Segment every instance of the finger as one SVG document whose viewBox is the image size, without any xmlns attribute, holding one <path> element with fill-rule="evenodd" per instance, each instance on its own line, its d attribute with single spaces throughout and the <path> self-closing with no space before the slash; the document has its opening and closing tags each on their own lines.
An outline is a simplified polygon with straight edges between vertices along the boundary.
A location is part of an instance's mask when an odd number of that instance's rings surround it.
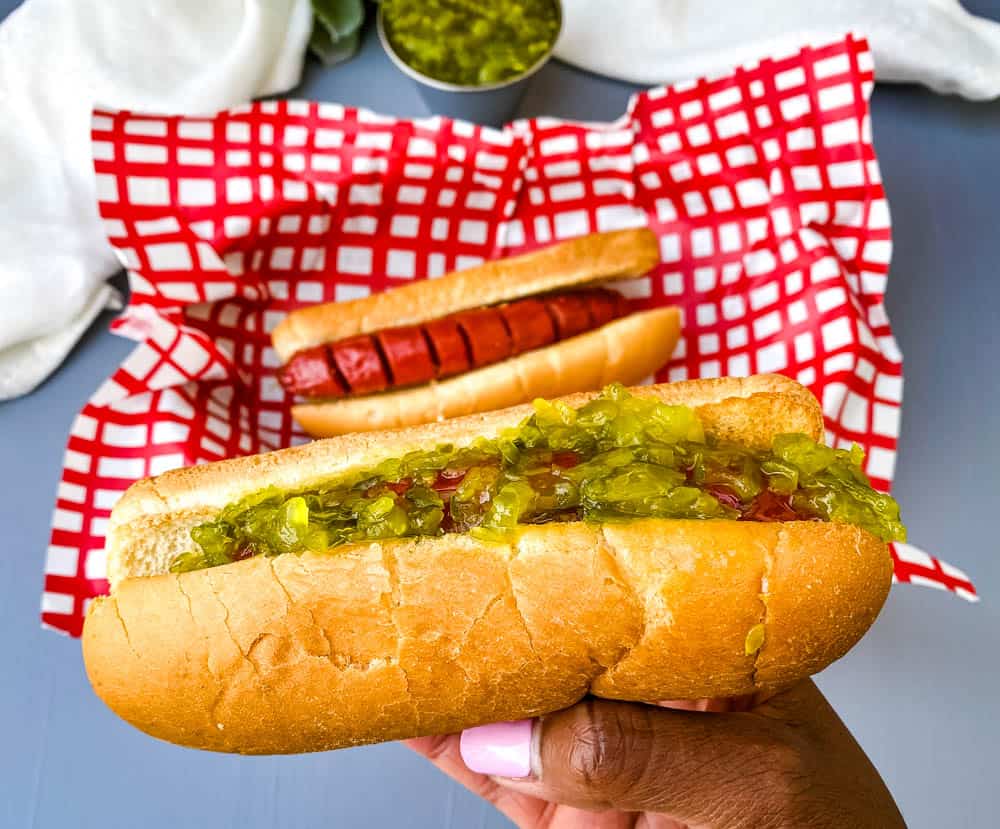
<svg viewBox="0 0 1000 829">
<path fill-rule="evenodd" d="M 490 777 L 471 770 L 462 759 L 460 747 L 460 734 L 424 737 L 403 741 L 408 747 L 425 757 L 442 771 L 478 796 L 488 801 L 520 826 L 531 826 L 539 824 L 541 816 L 549 804 L 502 786 Z"/>
<path fill-rule="evenodd" d="M 752 697 L 744 697 L 742 698 L 709 698 L 690 700 L 666 700 L 655 703 L 659 707 L 677 710 L 717 713 L 742 710 L 746 710 L 752 705 Z"/>
<path fill-rule="evenodd" d="M 478 772 L 481 767 L 487 769 L 490 775 L 502 774 L 506 776 L 530 775 L 530 739 L 536 720 L 524 720 L 515 722 L 494 724 L 468 729 L 462 733 L 459 743 L 460 760 L 455 758 L 453 742 L 449 742 L 448 750 L 434 762 L 473 791 L 493 803 L 520 826 L 536 829 L 631 829 L 637 825 L 636 816 L 614 811 L 596 813 L 538 799 L 503 786 L 492 777 Z M 674 829 L 666 825 L 649 824 L 650 829 Z M 516 794 L 518 799 L 504 800 L 506 795 Z M 455 768 L 456 763 L 462 766 L 461 771 Z"/>
<path fill-rule="evenodd" d="M 656 706 L 678 710 L 709 712 L 717 713 L 726 712 L 748 711 L 765 702 L 781 691 L 779 689 L 764 691 L 760 691 L 755 694 L 724 698 L 706 698 L 690 700 L 664 700 L 656 703 Z"/>
<path fill-rule="evenodd" d="M 522 829 L 634 829 L 638 826 L 637 816 L 615 811 L 597 813 L 567 806 L 550 803 L 549 807 L 540 820 L 527 825 L 521 824 Z"/>
<path fill-rule="evenodd" d="M 634 826 L 643 826 L 647 829 L 679 829 L 675 824 L 657 823 L 637 824 L 634 816 L 608 812 L 600 814 L 543 801 L 502 786 L 492 778 L 469 770 L 460 755 L 459 734 L 418 738 L 402 741 L 410 748 L 425 757 L 441 770 L 478 796 L 491 803 L 519 826 L 541 829 L 629 829 Z"/>
<path fill-rule="evenodd" d="M 520 779 L 498 779 L 503 786 L 531 796 L 589 810 L 650 811 L 664 813 L 688 823 L 743 825 L 751 803 L 773 804 L 777 792 L 797 765 L 793 751 L 782 739 L 781 725 L 777 720 L 738 713 L 705 714 L 700 712 L 671 710 L 641 705 L 589 699 L 571 708 L 542 718 L 529 735 L 521 733 L 521 742 L 498 751 L 485 735 L 466 734 L 462 746 L 462 758 L 481 774 L 511 776 Z"/>
</svg>

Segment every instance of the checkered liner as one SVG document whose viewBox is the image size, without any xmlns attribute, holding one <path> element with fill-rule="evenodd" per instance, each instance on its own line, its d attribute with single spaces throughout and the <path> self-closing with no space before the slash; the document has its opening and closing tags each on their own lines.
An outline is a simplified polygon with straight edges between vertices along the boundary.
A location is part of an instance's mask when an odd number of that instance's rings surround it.
<svg viewBox="0 0 1000 829">
<path fill-rule="evenodd" d="M 893 474 L 902 389 L 901 358 L 882 302 L 891 250 L 889 214 L 872 145 L 867 100 L 873 86 L 872 59 L 865 40 L 851 37 L 705 79 L 639 94 L 615 124 L 584 124 L 545 118 L 516 122 L 501 131 L 443 119 L 399 120 L 341 106 L 300 101 L 261 102 L 201 119 L 99 111 L 93 117 L 93 149 L 101 216 L 133 288 L 130 305 L 111 327 L 141 343 L 84 408 L 71 428 L 45 569 L 44 624 L 78 636 L 89 599 L 106 592 L 104 534 L 111 506 L 133 480 L 171 468 L 287 446 L 304 438 L 289 416 L 289 399 L 275 379 L 276 358 L 267 333 L 288 310 L 315 302 L 350 299 L 592 231 L 647 225 L 659 235 L 662 263 L 649 275 L 624 285 L 636 308 L 676 303 L 684 310 L 684 337 L 660 380 L 780 371 L 808 385 L 821 400 L 831 445 L 862 444 L 874 484 L 887 489 Z M 908 545 L 895 544 L 895 580 L 945 588 L 972 600 L 976 593 L 966 574 Z"/>
</svg>

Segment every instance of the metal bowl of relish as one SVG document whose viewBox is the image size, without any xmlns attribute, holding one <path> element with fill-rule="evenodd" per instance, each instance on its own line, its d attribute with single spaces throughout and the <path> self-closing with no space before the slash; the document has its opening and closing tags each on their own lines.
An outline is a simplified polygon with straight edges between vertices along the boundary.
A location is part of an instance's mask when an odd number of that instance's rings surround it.
<svg viewBox="0 0 1000 829">
<path fill-rule="evenodd" d="M 432 113 L 488 124 L 501 124 L 513 116 L 530 79 L 550 58 L 562 26 L 562 9 L 559 0 L 381 0 L 377 17 L 377 32 L 386 52 L 399 69 L 416 81 L 419 92 Z"/>
</svg>

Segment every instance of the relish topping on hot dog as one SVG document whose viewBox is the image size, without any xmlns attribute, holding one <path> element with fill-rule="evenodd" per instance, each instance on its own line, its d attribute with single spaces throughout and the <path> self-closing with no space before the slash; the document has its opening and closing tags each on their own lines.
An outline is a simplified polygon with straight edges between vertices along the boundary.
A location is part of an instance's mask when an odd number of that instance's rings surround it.
<svg viewBox="0 0 1000 829">
<path fill-rule="evenodd" d="M 311 550 L 321 552 L 349 542 L 462 532 L 487 540 L 502 540 L 520 525 L 562 521 L 619 521 L 642 517 L 701 519 L 719 518 L 758 521 L 815 520 L 856 524 L 884 541 L 906 539 L 895 500 L 872 489 L 861 468 L 863 453 L 859 446 L 836 451 L 799 434 L 777 435 L 769 451 L 756 451 L 707 436 L 694 409 L 631 396 L 621 385 L 614 385 L 576 410 L 560 402 L 535 401 L 535 413 L 494 440 L 480 438 L 463 447 L 443 445 L 342 475 L 307 490 L 286 492 L 268 488 L 225 508 L 217 518 L 194 527 L 190 534 L 198 549 L 178 556 L 171 569 L 176 572 L 205 568 L 251 557 Z"/>
<path fill-rule="evenodd" d="M 621 294 L 607 289 L 594 288 L 530 297 L 503 304 L 458 312 L 420 324 L 389 328 L 297 351 L 279 373 L 279 380 L 289 392 L 307 397 L 336 398 L 351 394 L 365 394 L 429 382 L 488 365 L 582 334 L 628 314 L 628 302 Z"/>
</svg>

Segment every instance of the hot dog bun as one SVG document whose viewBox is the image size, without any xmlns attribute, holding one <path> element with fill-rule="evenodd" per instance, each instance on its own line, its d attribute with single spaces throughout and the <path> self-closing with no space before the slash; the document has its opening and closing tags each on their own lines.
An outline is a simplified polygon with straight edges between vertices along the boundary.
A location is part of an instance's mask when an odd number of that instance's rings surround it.
<svg viewBox="0 0 1000 829">
<path fill-rule="evenodd" d="M 680 334 L 680 313 L 675 307 L 667 307 L 632 314 L 576 337 L 438 382 L 366 396 L 348 397 L 326 402 L 295 404 L 292 409 L 294 419 L 313 437 L 328 437 L 352 432 L 396 428 L 466 415 L 474 412 L 508 407 L 541 396 L 559 396 L 599 388 L 614 380 L 631 386 L 652 375 L 669 360 Z"/>
<path fill-rule="evenodd" d="M 290 314 L 276 326 L 271 335 L 273 346 L 284 363 L 299 350 L 331 341 L 392 327 L 423 322 L 459 311 L 557 290 L 644 275 L 659 262 L 658 242 L 652 230 L 642 228 L 591 234 L 519 256 L 489 262 L 435 279 L 416 282 L 356 300 L 327 303 L 300 309 Z"/>
<path fill-rule="evenodd" d="M 659 261 L 657 237 L 646 228 L 587 235 L 518 257 L 494 261 L 431 281 L 418 282 L 350 302 L 324 304 L 292 312 L 272 331 L 272 343 L 285 365 L 280 376 L 285 388 L 311 399 L 293 406 L 293 417 L 313 438 L 405 426 L 519 404 L 539 395 L 556 396 L 595 388 L 612 381 L 634 384 L 653 374 L 667 362 L 679 337 L 680 319 L 677 309 L 660 309 L 613 319 L 627 312 L 627 305 L 618 294 L 597 291 L 587 300 L 578 295 L 551 294 L 529 308 L 516 302 L 533 295 L 644 274 Z"/>
<path fill-rule="evenodd" d="M 885 544 L 851 525 L 796 522 L 776 524 L 648 519 L 610 525 L 566 523 L 526 527 L 511 544 L 484 543 L 463 535 L 351 545 L 330 554 L 265 557 L 175 576 L 165 571 L 191 525 L 263 485 L 294 486 L 444 441 L 460 444 L 516 424 L 531 410 L 520 407 L 392 432 L 346 436 L 266 455 L 181 470 L 135 484 L 114 510 L 108 536 L 112 596 L 94 601 L 84 628 L 83 647 L 87 670 L 96 691 L 116 713 L 153 736 L 198 748 L 248 753 L 303 752 L 457 730 L 482 722 L 522 718 L 565 707 L 586 694 L 641 701 L 739 694 L 780 686 L 824 668 L 857 641 L 877 615 L 888 590 L 892 567 Z M 767 376 L 637 388 L 633 393 L 695 406 L 709 432 L 753 446 L 767 446 L 775 433 L 798 431 L 820 438 L 823 418 L 810 393 L 785 378 Z M 747 634 L 763 624 L 763 647 L 747 654 Z M 575 395 L 566 402 L 579 406 L 593 395 Z"/>
</svg>

